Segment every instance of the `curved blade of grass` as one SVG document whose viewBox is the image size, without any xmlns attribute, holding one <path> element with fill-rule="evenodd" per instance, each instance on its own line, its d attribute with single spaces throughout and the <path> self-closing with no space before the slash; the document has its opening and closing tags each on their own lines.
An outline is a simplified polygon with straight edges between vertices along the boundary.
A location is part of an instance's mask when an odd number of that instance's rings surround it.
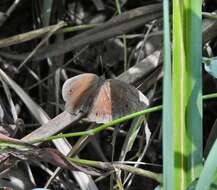
<svg viewBox="0 0 217 190">
<path fill-rule="evenodd" d="M 205 160 L 205 164 L 200 176 L 200 177 L 196 186 L 196 190 L 209 190 L 210 188 L 210 186 L 213 181 L 214 174 L 217 172 L 217 164 L 216 160 L 217 146 L 217 139 L 211 149 L 206 161 Z"/>
<path fill-rule="evenodd" d="M 148 127 L 148 126 L 147 122 L 144 122 L 144 125 L 146 126 L 144 126 L 146 142 L 144 147 L 140 154 L 138 156 L 137 160 L 134 161 L 136 162 L 135 165 L 132 165 L 136 168 L 138 168 L 144 157 L 147 150 L 149 146 L 150 136 L 151 138 L 151 133 Z M 126 189 L 129 189 L 132 184 L 134 176 L 134 175 L 131 174 L 131 173 L 125 178 L 124 185 L 127 181 Z"/>
<path fill-rule="evenodd" d="M 144 117 L 140 117 L 135 119 L 134 119 L 132 123 L 125 139 L 123 144 L 119 159 L 117 160 L 122 161 L 124 161 L 127 154 L 132 148 L 137 136 L 140 129 L 142 125 L 143 120 L 144 122 Z"/>
<path fill-rule="evenodd" d="M 215 141 L 217 138 L 217 119 L 216 119 L 209 134 L 206 144 L 205 148 L 204 149 L 204 158 L 206 159 L 212 147 L 215 142 Z"/>
</svg>

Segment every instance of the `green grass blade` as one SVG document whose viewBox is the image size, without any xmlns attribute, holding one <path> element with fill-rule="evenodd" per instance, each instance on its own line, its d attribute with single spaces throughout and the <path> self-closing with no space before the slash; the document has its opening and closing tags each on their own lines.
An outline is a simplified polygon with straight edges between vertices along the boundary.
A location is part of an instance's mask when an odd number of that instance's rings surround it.
<svg viewBox="0 0 217 190">
<path fill-rule="evenodd" d="M 173 0 L 173 115 L 173 134 L 174 156 L 174 189 L 184 190 L 199 175 L 202 163 L 202 96 L 201 89 L 202 91 L 201 76 L 201 62 L 202 58 L 201 53 L 202 45 L 201 34 L 201 7 L 202 3 L 200 0 L 196 1 L 190 0 Z"/>
<path fill-rule="evenodd" d="M 171 98 L 167 98 L 172 96 L 172 92 L 171 71 L 171 52 L 170 33 L 169 4 L 169 0 L 164 0 L 163 3 L 163 8 L 164 30 L 164 69 L 163 90 L 163 189 L 173 189 L 173 164 L 172 133 L 172 103 Z"/>
</svg>

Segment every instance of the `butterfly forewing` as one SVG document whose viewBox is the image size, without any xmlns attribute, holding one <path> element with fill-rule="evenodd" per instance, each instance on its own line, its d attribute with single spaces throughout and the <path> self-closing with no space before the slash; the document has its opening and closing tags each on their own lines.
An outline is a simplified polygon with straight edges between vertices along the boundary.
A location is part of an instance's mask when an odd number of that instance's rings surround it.
<svg viewBox="0 0 217 190">
<path fill-rule="evenodd" d="M 66 81 L 63 86 L 62 90 L 62 94 L 63 98 L 66 103 L 65 107 L 67 108 L 65 109 L 71 113 L 85 112 L 89 111 L 89 108 L 92 103 L 94 97 L 98 87 L 99 82 L 99 78 L 97 75 L 89 73 L 88 74 L 86 73 L 87 74 L 82 74 L 71 78 Z"/>
</svg>

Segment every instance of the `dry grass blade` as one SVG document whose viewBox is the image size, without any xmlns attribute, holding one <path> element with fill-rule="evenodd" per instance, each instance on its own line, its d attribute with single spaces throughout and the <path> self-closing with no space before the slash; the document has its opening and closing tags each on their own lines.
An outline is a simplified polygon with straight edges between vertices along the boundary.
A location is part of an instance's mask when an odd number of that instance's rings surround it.
<svg viewBox="0 0 217 190">
<path fill-rule="evenodd" d="M 4 71 L 0 70 L 0 75 L 5 82 L 14 90 L 23 101 L 31 112 L 34 117 L 42 124 L 43 124 L 47 123 L 50 119 L 46 112 L 39 106 L 25 93 L 23 89 L 16 84 L 13 80 L 8 77 Z M 83 190 L 90 188 L 94 189 L 92 190 L 97 190 L 97 188 L 92 179 L 85 174 L 74 172 L 73 171 L 74 176 L 77 180 L 79 184 Z M 65 155 L 66 155 L 70 152 L 71 148 L 70 144 L 66 141 L 63 139 L 58 139 L 53 141 L 58 150 Z M 39 133 L 41 134 L 38 134 L 37 138 L 41 137 L 42 134 L 43 136 L 43 133 Z M 50 126 L 48 131 L 53 131 L 51 130 L 50 130 Z"/>
<path fill-rule="evenodd" d="M 25 33 L 16 35 L 8 38 L 0 39 L 0 48 L 6 47 L 17 44 L 21 43 L 26 42 L 33 39 L 38 38 L 48 33 L 49 32 L 51 32 L 55 27 L 56 29 L 56 25 L 53 25 L 45 27 L 35 30 Z"/>
<path fill-rule="evenodd" d="M 126 71 L 119 75 L 118 79 L 122 80 L 130 84 L 132 84 L 137 81 L 144 77 L 146 75 L 151 71 L 156 68 L 159 64 L 161 62 L 159 62 L 161 51 L 159 50 L 157 50 L 148 56 L 142 61 L 134 65 Z"/>
<path fill-rule="evenodd" d="M 0 17 L 0 26 L 2 26 L 12 13 L 16 8 L 21 1 L 22 0 L 15 0 L 11 6 L 9 8 L 6 13 L 1 16 L 3 17 Z"/>
<path fill-rule="evenodd" d="M 26 105 L 31 112 L 34 117 L 41 123 L 45 123 L 48 122 L 48 116 L 45 111 L 32 100 L 21 87 L 16 84 L 4 71 L 0 69 L 0 75 L 3 80 L 14 90 Z"/>
<path fill-rule="evenodd" d="M 17 118 L 17 115 L 14 103 L 12 99 L 12 97 L 9 89 L 7 85 L 1 78 L 0 76 L 0 80 L 2 80 L 3 87 L 9 103 L 10 107 L 11 113 L 13 117 L 14 122 L 16 122 Z"/>
</svg>

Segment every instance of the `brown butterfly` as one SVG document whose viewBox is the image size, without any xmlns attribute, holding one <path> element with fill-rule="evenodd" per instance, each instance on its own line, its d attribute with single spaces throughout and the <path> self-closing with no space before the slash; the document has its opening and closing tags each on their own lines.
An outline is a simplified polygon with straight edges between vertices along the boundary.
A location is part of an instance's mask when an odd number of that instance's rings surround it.
<svg viewBox="0 0 217 190">
<path fill-rule="evenodd" d="M 62 91 L 63 98 L 66 103 L 66 109 L 68 112 L 76 114 L 80 112 L 87 114 L 88 120 L 93 122 L 100 123 L 105 123 L 121 117 L 128 114 L 145 109 L 148 104 L 148 99 L 138 90 L 134 87 L 124 82 L 117 79 L 104 80 L 96 75 L 90 73 L 86 73 L 71 78 L 66 81 L 63 86 Z"/>
</svg>

